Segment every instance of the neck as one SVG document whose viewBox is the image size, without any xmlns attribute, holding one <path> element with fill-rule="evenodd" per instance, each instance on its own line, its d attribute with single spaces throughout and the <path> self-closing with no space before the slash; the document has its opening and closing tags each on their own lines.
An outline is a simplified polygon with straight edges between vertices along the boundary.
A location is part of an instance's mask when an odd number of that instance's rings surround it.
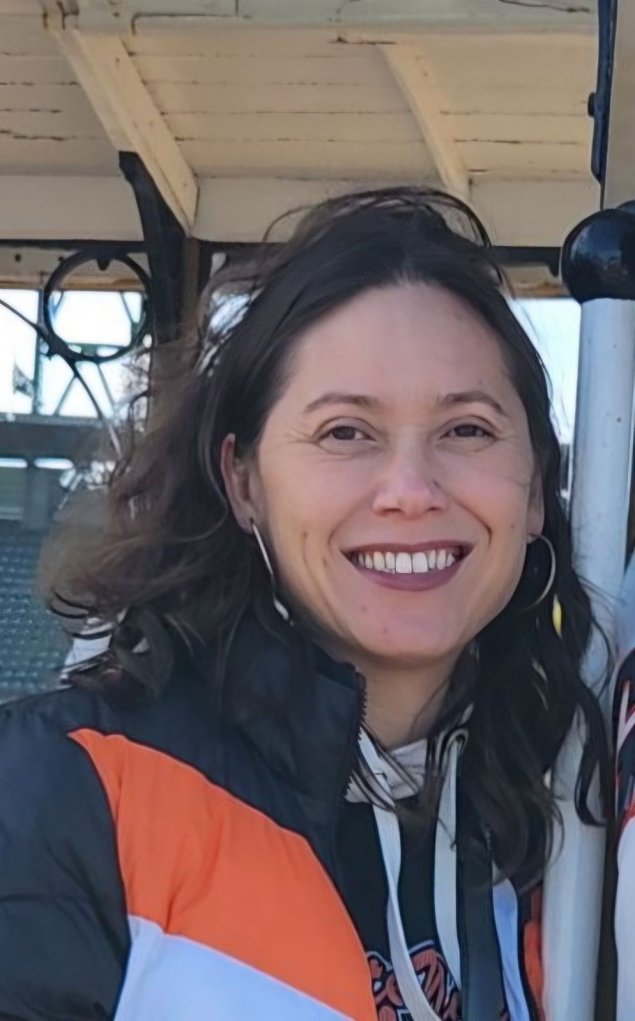
<svg viewBox="0 0 635 1021">
<path fill-rule="evenodd" d="M 426 736 L 439 716 L 454 664 L 445 662 L 407 669 L 360 663 L 356 664 L 366 680 L 367 692 L 366 724 L 372 733 L 386 749 L 394 749 Z"/>
</svg>

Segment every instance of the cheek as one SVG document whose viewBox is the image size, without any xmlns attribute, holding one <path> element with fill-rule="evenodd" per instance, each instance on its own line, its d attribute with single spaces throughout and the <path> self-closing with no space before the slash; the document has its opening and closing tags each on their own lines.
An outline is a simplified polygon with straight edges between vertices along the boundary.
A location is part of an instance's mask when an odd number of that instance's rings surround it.
<svg viewBox="0 0 635 1021">
<path fill-rule="evenodd" d="M 311 473 L 299 473 L 294 470 L 284 470 L 284 465 L 276 465 L 275 470 L 267 471 L 266 462 L 261 473 L 262 486 L 261 490 L 265 524 L 272 543 L 279 569 L 286 580 L 296 587 L 305 588 L 307 567 L 314 570 L 320 557 L 324 558 L 323 552 L 336 519 L 336 511 L 329 496 L 329 487 L 317 485 Z"/>
<path fill-rule="evenodd" d="M 456 498 L 487 526 L 489 531 L 498 533 L 503 532 L 511 536 L 517 534 L 524 535 L 529 514 L 530 498 L 530 484 L 527 473 L 517 469 L 509 469 L 504 465 L 489 465 L 482 463 L 456 479 L 455 494 Z"/>
<path fill-rule="evenodd" d="M 262 501 L 272 534 L 277 533 L 284 542 L 287 537 L 307 533 L 310 544 L 322 542 L 351 517 L 363 501 L 368 488 L 369 472 L 359 465 L 353 465 L 343 460 L 335 464 L 319 451 L 301 445 L 285 451 L 267 448 L 262 450 L 259 467 L 260 487 Z"/>
</svg>

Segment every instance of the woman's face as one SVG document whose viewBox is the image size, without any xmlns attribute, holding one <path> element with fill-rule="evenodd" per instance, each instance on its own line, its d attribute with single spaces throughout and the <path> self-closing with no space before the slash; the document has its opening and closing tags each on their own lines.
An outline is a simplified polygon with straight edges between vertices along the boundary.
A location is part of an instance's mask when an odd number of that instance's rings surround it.
<svg viewBox="0 0 635 1021">
<path fill-rule="evenodd" d="M 462 649 L 507 604 L 521 575 L 528 541 L 543 529 L 542 501 L 524 408 L 507 372 L 496 336 L 464 302 L 435 286 L 410 284 L 364 292 L 308 329 L 296 345 L 283 395 L 271 410 L 256 455 L 249 464 L 235 466 L 231 437 L 224 448 L 225 477 L 235 510 L 243 524 L 253 517 L 273 553 L 281 586 L 321 629 L 342 659 L 410 666 L 454 661 Z"/>
</svg>

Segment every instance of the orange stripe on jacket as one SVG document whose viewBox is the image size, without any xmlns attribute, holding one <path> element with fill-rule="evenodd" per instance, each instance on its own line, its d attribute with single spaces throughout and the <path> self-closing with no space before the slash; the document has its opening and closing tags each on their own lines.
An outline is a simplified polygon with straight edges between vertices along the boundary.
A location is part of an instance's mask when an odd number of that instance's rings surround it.
<svg viewBox="0 0 635 1021">
<path fill-rule="evenodd" d="M 530 904 L 531 916 L 525 926 L 523 935 L 525 967 L 528 982 L 535 1002 L 538 1007 L 541 1020 L 544 1019 L 544 1013 L 542 1008 L 544 988 L 544 978 L 542 962 L 542 889 L 532 891 Z"/>
<path fill-rule="evenodd" d="M 120 863 L 129 913 L 157 923 L 165 931 L 220 950 L 300 990 L 357 1021 L 376 1021 L 366 959 L 358 937 L 330 879 L 306 841 L 205 778 L 200 772 L 166 754 L 122 737 L 83 729 L 68 735 L 87 751 L 105 787 L 116 828 Z"/>
</svg>

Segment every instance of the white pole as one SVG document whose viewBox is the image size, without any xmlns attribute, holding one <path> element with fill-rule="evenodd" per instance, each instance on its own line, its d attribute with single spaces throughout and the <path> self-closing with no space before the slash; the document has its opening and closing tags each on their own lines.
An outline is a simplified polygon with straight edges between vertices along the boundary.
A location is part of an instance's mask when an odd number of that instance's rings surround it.
<svg viewBox="0 0 635 1021">
<path fill-rule="evenodd" d="M 605 630 L 613 637 L 615 604 L 623 581 L 629 505 L 633 438 L 633 408 L 635 388 L 635 302 L 623 299 L 597 298 L 582 304 L 577 403 L 573 454 L 572 521 L 576 568 L 590 586 L 596 614 Z M 604 656 L 601 644 L 595 641 L 589 651 L 585 670 L 586 678 L 592 686 L 601 676 Z"/>
<path fill-rule="evenodd" d="M 574 450 L 571 514 L 576 568 L 589 586 L 596 618 L 611 638 L 614 633 L 614 609 L 623 579 L 630 491 L 635 373 L 635 217 L 630 209 L 602 210 L 583 221 L 567 238 L 562 253 L 562 275 L 571 294 L 582 304 L 582 312 Z M 603 830 L 582 825 L 575 811 L 573 798 L 583 736 L 574 725 L 553 770 L 554 786 L 562 798 L 563 844 L 547 866 L 544 885 L 543 958 L 545 965 L 545 1004 L 548 1021 L 592 1021 L 595 1015 L 595 984 L 599 945 L 605 845 Z M 584 678 L 592 687 L 605 679 L 606 658 L 604 646 L 596 637 L 589 648 L 584 666 Z M 610 709 L 610 693 L 607 687 L 601 696 L 607 717 Z"/>
<path fill-rule="evenodd" d="M 573 456 L 572 521 L 576 567 L 590 587 L 595 613 L 604 630 L 613 633 L 613 610 L 623 579 L 630 485 L 635 377 L 635 301 L 611 298 L 593 298 L 582 303 L 578 388 Z M 575 782 L 580 761 L 581 741 L 575 726 L 560 754 L 554 772 L 554 792 L 561 797 L 560 809 L 564 826 L 564 840 L 546 872 L 544 887 L 543 954 L 545 965 L 545 1008 L 549 1021 L 592 1021 L 594 1014 L 596 971 L 599 947 L 605 841 L 603 831 L 581 824 L 574 805 Z M 591 686 L 604 679 L 606 660 L 604 645 L 596 639 L 591 645 L 585 661 L 585 678 Z M 610 697 L 605 688 L 604 709 L 609 710 Z"/>
</svg>

